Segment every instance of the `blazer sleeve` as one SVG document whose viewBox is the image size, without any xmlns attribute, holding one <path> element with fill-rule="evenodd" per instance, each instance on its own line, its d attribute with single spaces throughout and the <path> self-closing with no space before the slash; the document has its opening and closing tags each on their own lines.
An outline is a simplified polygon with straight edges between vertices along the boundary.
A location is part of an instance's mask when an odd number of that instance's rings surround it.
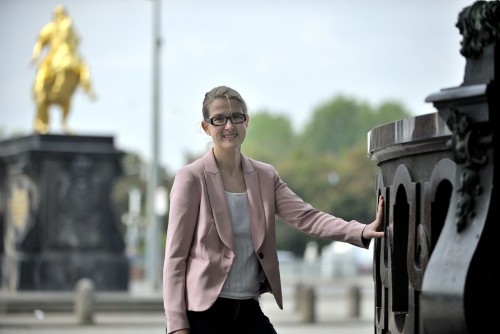
<svg viewBox="0 0 500 334">
<path fill-rule="evenodd" d="M 201 190 L 194 176 L 188 168 L 182 168 L 178 172 L 174 180 L 170 195 L 170 206 L 166 239 L 165 255 L 163 273 L 163 296 L 167 325 L 167 333 L 185 328 L 189 328 L 189 324 L 186 313 L 186 302 L 185 298 L 186 280 L 186 265 L 191 243 L 196 226 L 201 195 L 200 194 Z"/>
<path fill-rule="evenodd" d="M 279 176 L 276 170 L 273 168 L 274 175 L 275 211 L 276 215 L 292 226 L 305 233 L 315 237 L 332 240 L 346 242 L 362 248 L 367 248 L 370 243 L 366 244 L 362 237 L 362 232 L 366 225 L 355 220 L 347 221 L 343 219 L 321 211 L 315 208 L 310 204 L 304 201 L 290 189 L 284 181 Z"/>
</svg>

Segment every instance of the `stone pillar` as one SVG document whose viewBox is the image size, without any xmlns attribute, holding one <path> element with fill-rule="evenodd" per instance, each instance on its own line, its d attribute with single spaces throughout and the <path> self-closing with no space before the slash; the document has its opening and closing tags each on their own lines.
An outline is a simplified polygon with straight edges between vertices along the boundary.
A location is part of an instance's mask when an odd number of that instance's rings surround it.
<svg viewBox="0 0 500 334">
<path fill-rule="evenodd" d="M 0 142 L 0 201 L 0 216 L 5 226 L 0 235 L 5 244 L 1 259 L 2 276 L 1 287 L 10 290 L 73 290 L 78 280 L 84 277 L 91 279 L 97 290 L 128 290 L 129 273 L 122 228 L 111 201 L 111 194 L 114 181 L 121 173 L 120 159 L 123 153 L 116 149 L 112 137 L 49 135 L 33 135 Z"/>
<path fill-rule="evenodd" d="M 316 323 L 316 293 L 314 287 L 308 286 L 303 286 L 300 291 L 299 304 L 300 302 L 299 312 L 302 323 Z"/>
<path fill-rule="evenodd" d="M 349 317 L 354 318 L 359 318 L 361 315 L 361 303 L 362 299 L 361 292 L 361 288 L 357 285 L 353 285 L 348 288 L 347 304 L 348 306 L 348 313 Z"/>
<path fill-rule="evenodd" d="M 86 324 L 90 324 L 94 323 L 95 299 L 95 295 L 94 286 L 92 280 L 85 278 L 83 278 L 78 281 L 76 286 L 74 306 L 74 311 L 77 323 L 82 325 Z"/>
</svg>

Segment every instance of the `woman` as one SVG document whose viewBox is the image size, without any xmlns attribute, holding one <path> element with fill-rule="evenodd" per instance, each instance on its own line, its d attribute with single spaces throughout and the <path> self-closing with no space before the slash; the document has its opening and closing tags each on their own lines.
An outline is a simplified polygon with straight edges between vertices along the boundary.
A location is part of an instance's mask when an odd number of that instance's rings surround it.
<svg viewBox="0 0 500 334">
<path fill-rule="evenodd" d="M 213 139 L 213 148 L 201 158 L 180 169 L 176 175 L 171 193 L 163 277 L 164 299 L 168 333 L 213 334 L 233 333 L 238 334 L 258 334 L 277 333 L 260 308 L 258 297 L 265 292 L 272 293 L 278 305 L 282 310 L 282 293 L 276 245 L 275 215 L 301 231 L 316 237 L 345 242 L 367 249 L 372 238 L 384 236 L 384 232 L 377 231 L 382 227 L 383 198 L 379 199 L 376 221 L 368 225 L 353 221 L 346 221 L 315 209 L 291 191 L 271 165 L 251 159 L 241 153 L 241 146 L 245 139 L 249 120 L 246 103 L 237 91 L 225 86 L 214 88 L 205 95 L 202 108 L 203 116 L 202 129 Z"/>
</svg>

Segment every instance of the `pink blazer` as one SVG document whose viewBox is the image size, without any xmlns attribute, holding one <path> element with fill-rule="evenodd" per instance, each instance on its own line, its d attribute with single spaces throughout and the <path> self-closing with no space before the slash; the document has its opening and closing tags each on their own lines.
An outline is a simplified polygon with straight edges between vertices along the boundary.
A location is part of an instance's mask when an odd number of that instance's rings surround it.
<svg viewBox="0 0 500 334">
<path fill-rule="evenodd" d="M 235 257 L 232 227 L 229 208 L 225 198 L 222 180 L 212 150 L 201 158 L 179 170 L 176 175 L 170 195 L 170 206 L 163 273 L 163 296 L 168 332 L 189 327 L 186 310 L 200 311 L 208 309 L 215 301 L 219 294 Z M 246 157 L 242 154 L 242 165 L 247 191 L 251 234 L 255 251 L 267 279 L 261 293 L 272 292 L 277 304 L 282 309 L 282 291 L 276 245 L 275 215 L 301 231 L 316 237 L 346 242 L 364 248 L 369 247 L 362 241 L 362 231 L 365 225 L 355 221 L 348 222 L 317 210 L 305 202 L 289 189 L 272 166 Z"/>
</svg>

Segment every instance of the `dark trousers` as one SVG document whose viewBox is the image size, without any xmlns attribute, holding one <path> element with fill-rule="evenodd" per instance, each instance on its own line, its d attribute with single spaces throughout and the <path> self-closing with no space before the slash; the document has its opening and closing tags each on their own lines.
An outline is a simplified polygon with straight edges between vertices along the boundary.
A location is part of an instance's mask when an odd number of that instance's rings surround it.
<svg viewBox="0 0 500 334">
<path fill-rule="evenodd" d="M 199 312 L 191 311 L 187 311 L 187 315 L 191 329 L 189 334 L 277 334 L 269 319 L 262 311 L 258 300 L 253 299 L 239 300 L 223 298 L 218 298 L 216 301 L 208 310 Z"/>
</svg>

